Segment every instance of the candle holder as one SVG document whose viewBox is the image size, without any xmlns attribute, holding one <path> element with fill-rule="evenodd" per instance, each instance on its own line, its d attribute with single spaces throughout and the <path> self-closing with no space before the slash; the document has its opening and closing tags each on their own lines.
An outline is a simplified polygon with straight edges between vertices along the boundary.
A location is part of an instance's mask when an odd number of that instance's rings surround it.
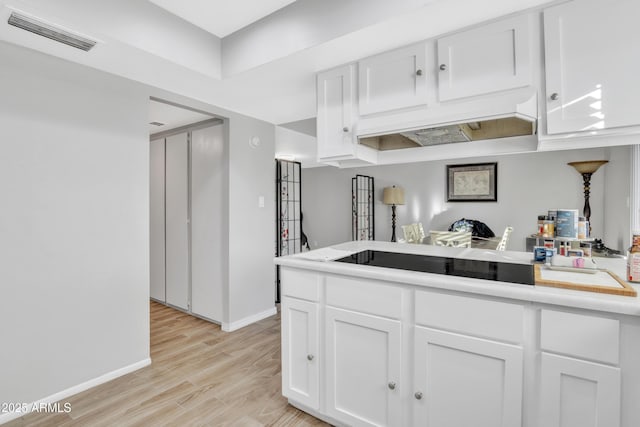
<svg viewBox="0 0 640 427">
<path fill-rule="evenodd" d="M 567 164 L 576 169 L 583 177 L 584 189 L 584 196 L 585 202 L 583 210 L 583 215 L 589 224 L 589 235 L 591 235 L 591 220 L 590 222 L 591 210 L 589 201 L 590 197 L 590 183 L 591 177 L 600 167 L 609 162 L 605 160 L 595 160 L 591 161 L 585 161 L 571 162 Z"/>
</svg>

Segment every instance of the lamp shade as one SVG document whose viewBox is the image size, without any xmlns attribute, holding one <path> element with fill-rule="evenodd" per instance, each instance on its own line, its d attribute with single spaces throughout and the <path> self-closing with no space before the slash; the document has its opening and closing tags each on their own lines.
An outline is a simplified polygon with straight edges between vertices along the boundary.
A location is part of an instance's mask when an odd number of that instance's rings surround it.
<svg viewBox="0 0 640 427">
<path fill-rule="evenodd" d="M 587 173 L 595 173 L 601 165 L 608 163 L 608 161 L 604 160 L 594 160 L 592 161 L 585 161 L 571 162 L 567 165 L 573 166 L 578 172 L 582 174 Z"/>
<path fill-rule="evenodd" d="M 384 188 L 383 193 L 383 203 L 387 205 L 404 205 L 404 190 L 399 187 L 393 186 Z"/>
</svg>

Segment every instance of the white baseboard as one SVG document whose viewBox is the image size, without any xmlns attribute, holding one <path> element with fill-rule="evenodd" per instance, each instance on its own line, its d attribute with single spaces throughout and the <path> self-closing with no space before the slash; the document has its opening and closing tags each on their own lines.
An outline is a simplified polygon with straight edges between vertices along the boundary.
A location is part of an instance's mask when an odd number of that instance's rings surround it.
<svg viewBox="0 0 640 427">
<path fill-rule="evenodd" d="M 269 309 L 264 311 L 244 318 L 237 321 L 231 322 L 223 322 L 221 328 L 224 332 L 231 332 L 237 330 L 250 324 L 254 323 L 263 319 L 277 314 L 277 307 L 273 307 Z"/>
<path fill-rule="evenodd" d="M 138 362 L 110 372 L 85 382 L 66 389 L 37 401 L 28 404 L 27 407 L 39 406 L 41 404 L 55 403 L 76 394 L 94 387 L 135 371 L 147 366 L 151 364 L 151 359 L 147 358 Z M 29 413 L 14 412 L 0 414 L 0 424 L 3 424 L 26 415 Z"/>
</svg>

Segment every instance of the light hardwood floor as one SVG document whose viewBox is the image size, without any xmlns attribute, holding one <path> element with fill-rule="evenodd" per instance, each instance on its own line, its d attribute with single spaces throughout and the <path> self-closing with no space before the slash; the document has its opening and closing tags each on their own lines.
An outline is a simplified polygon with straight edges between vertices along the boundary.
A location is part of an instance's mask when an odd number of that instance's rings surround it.
<svg viewBox="0 0 640 427">
<path fill-rule="evenodd" d="M 223 333 L 218 326 L 182 313 L 152 301 L 151 306 L 151 365 L 135 372 L 73 396 L 63 401 L 71 403 L 71 412 L 67 414 L 31 414 L 4 425 L 8 427 L 27 426 L 213 426 L 245 427 L 264 426 L 325 426 L 328 425 L 290 406 L 281 395 L 280 345 L 280 314 L 231 333 Z"/>
</svg>

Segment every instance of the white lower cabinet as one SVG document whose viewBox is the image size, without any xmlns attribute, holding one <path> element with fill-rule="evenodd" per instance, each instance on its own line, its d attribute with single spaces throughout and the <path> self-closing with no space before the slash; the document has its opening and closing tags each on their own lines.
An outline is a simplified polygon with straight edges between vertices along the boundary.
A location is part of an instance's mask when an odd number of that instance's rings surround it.
<svg viewBox="0 0 640 427">
<path fill-rule="evenodd" d="M 400 321 L 335 308 L 327 307 L 325 312 L 326 322 L 326 413 L 331 417 L 350 426 L 402 426 L 402 394 L 409 388 L 401 383 L 401 325 Z"/>
<path fill-rule="evenodd" d="M 540 426 L 551 427 L 613 427 L 620 426 L 621 378 L 621 372 L 620 368 L 605 365 L 543 352 L 541 357 Z"/>
<path fill-rule="evenodd" d="M 282 357 L 283 393 L 291 403 L 337 426 L 522 427 L 637 427 L 640 411 L 634 403 L 640 399 L 640 390 L 633 381 L 640 376 L 638 365 L 640 320 L 587 310 L 566 308 L 457 292 L 446 292 L 403 284 L 282 267 Z"/>
<path fill-rule="evenodd" d="M 322 360 L 318 353 L 319 348 L 318 337 L 318 304 L 285 296 L 282 300 L 282 377 L 282 390 L 285 397 L 295 400 L 308 407 L 315 410 L 319 410 L 319 364 Z"/>
<path fill-rule="evenodd" d="M 471 426 L 486 427 L 509 427 L 520 426 L 522 421 L 523 359 L 523 349 L 519 346 L 416 326 L 415 328 L 413 409 L 415 426 L 449 427 Z"/>
<path fill-rule="evenodd" d="M 617 427 L 621 425 L 621 392 L 620 341 L 621 331 L 620 320 L 589 313 L 578 313 L 544 308 L 541 313 L 540 416 L 540 425 L 547 427 Z"/>
</svg>

